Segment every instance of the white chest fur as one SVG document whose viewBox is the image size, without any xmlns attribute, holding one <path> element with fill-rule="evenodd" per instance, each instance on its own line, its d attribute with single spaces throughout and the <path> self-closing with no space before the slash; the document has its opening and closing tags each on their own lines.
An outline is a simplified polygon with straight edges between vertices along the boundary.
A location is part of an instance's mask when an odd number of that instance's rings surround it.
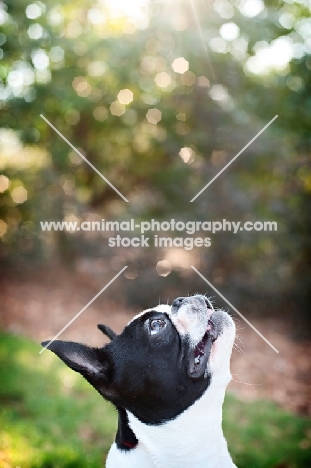
<svg viewBox="0 0 311 468">
<path fill-rule="evenodd" d="M 226 441 L 223 435 L 221 424 L 222 420 L 222 407 L 225 388 L 231 376 L 222 374 L 222 381 L 214 381 L 202 397 L 175 419 L 159 426 L 154 426 L 143 424 L 132 414 L 128 411 L 129 424 L 139 441 L 137 448 L 127 452 L 119 450 L 114 443 L 111 449 L 107 461 L 106 468 L 202 468 L 231 468 L 235 467 L 229 454 Z"/>
</svg>

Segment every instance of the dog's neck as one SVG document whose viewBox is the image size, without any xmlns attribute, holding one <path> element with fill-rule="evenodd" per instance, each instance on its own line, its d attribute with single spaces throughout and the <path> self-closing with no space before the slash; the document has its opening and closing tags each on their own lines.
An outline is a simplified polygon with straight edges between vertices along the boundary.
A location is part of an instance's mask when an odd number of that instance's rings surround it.
<svg viewBox="0 0 311 468">
<path fill-rule="evenodd" d="M 222 431 L 222 406 L 226 387 L 231 377 L 229 371 L 221 375 L 221 380 L 214 379 L 204 395 L 191 406 L 175 419 L 158 426 L 142 424 L 132 413 L 127 412 L 129 424 L 139 442 L 136 450 L 120 453 L 120 467 L 125 461 L 128 468 L 151 468 L 160 467 L 170 468 L 194 467 L 205 466 L 209 468 L 233 468 L 234 466 L 228 451 L 227 444 Z M 135 451 L 136 452 L 132 466 L 131 461 Z M 109 468 L 109 456 L 106 467 Z"/>
</svg>

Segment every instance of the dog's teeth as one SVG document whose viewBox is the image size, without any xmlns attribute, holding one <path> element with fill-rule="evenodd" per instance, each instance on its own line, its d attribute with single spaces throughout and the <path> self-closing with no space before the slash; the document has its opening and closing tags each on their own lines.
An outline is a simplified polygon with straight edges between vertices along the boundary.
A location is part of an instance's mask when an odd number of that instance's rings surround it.
<svg viewBox="0 0 311 468">
<path fill-rule="evenodd" d="M 195 364 L 199 364 L 200 362 L 200 357 L 199 356 L 195 358 L 194 361 Z"/>
</svg>

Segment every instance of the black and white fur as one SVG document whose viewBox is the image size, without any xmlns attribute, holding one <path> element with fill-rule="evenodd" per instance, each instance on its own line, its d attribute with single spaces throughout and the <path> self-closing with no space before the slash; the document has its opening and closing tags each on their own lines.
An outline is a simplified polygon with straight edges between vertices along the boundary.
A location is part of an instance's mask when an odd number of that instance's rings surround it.
<svg viewBox="0 0 311 468">
<path fill-rule="evenodd" d="M 117 436 L 108 454 L 106 468 L 234 468 L 222 430 L 222 406 L 227 385 L 230 380 L 230 359 L 235 333 L 235 327 L 232 319 L 225 311 L 215 310 L 205 296 L 196 295 L 176 299 L 170 305 L 160 305 L 140 313 L 131 320 L 120 335 L 116 335 L 109 327 L 102 325 L 98 326 L 112 341 L 102 348 L 94 348 L 73 342 L 53 341 L 48 348 L 59 356 L 70 368 L 82 374 L 101 395 L 115 405 L 119 415 Z"/>
</svg>

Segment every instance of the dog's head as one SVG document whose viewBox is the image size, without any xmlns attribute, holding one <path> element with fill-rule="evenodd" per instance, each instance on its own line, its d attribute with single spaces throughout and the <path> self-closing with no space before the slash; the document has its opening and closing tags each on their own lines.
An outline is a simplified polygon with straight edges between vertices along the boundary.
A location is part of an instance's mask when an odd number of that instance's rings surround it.
<svg viewBox="0 0 311 468">
<path fill-rule="evenodd" d="M 119 336 L 108 327 L 102 325 L 98 326 L 112 341 L 102 348 L 94 348 L 73 342 L 55 341 L 50 344 L 49 349 L 59 356 L 69 367 L 83 375 L 99 393 L 119 408 L 127 409 L 143 422 L 149 424 L 157 424 L 175 418 L 204 394 L 213 380 L 221 382 L 225 387 L 230 379 L 229 364 L 235 333 L 234 323 L 227 313 L 219 310 L 215 311 L 206 296 L 197 295 L 189 297 L 182 297 L 174 300 L 171 307 L 167 305 L 160 305 L 142 312 L 131 320 Z"/>
</svg>

